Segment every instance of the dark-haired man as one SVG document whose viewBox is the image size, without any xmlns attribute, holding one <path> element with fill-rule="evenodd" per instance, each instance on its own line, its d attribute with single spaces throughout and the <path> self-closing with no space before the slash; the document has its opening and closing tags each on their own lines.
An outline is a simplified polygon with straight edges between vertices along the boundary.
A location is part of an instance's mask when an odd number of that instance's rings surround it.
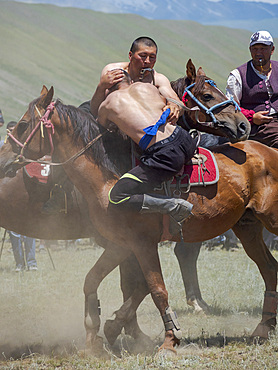
<svg viewBox="0 0 278 370">
<path fill-rule="evenodd" d="M 196 144 L 189 133 L 169 122 L 170 109 L 166 108 L 166 100 L 152 84 L 139 82 L 130 83 L 127 72 L 124 72 L 124 77 L 108 94 L 106 98 L 101 104 L 98 111 L 98 122 L 108 129 L 114 124 L 144 150 L 140 160 L 140 164 L 121 177 L 111 190 L 109 195 L 110 207 L 121 209 L 122 207 L 141 213 L 158 213 L 170 215 L 170 231 L 172 236 L 181 231 L 181 224 L 190 214 L 193 205 L 182 199 L 159 196 L 152 194 L 155 188 L 160 186 L 162 182 L 169 180 L 183 168 L 184 163 L 190 160 L 196 148 Z"/>
<path fill-rule="evenodd" d="M 137 82 L 139 81 L 152 84 L 156 86 L 161 95 L 167 98 L 171 98 L 180 101 L 177 95 L 172 88 L 167 77 L 162 74 L 155 71 L 154 66 L 156 62 L 158 48 L 154 40 L 149 37 L 138 37 L 132 44 L 129 53 L 129 62 L 123 62 L 111 63 L 105 66 L 102 71 L 99 83 L 91 100 L 91 111 L 95 118 L 98 116 L 98 110 L 100 105 L 106 97 L 110 88 L 115 84 L 121 81 L 124 75 L 123 69 L 129 74 L 133 82 Z M 175 124 L 182 112 L 182 108 L 175 104 L 168 101 L 164 109 L 170 108 L 170 113 L 168 119 L 169 122 Z"/>
<path fill-rule="evenodd" d="M 228 97 L 233 96 L 243 109 L 242 111 L 252 124 L 250 139 L 259 141 L 271 147 L 278 148 L 278 61 L 271 61 L 271 57 L 274 51 L 273 39 L 268 31 L 256 31 L 250 38 L 249 48 L 252 59 L 231 72 L 228 78 L 226 92 Z"/>
</svg>

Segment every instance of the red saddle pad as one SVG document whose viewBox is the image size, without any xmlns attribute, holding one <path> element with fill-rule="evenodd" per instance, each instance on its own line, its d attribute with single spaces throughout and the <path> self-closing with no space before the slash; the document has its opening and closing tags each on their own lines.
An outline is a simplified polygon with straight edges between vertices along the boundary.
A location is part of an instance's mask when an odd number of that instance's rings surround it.
<svg viewBox="0 0 278 370">
<path fill-rule="evenodd" d="M 219 171 L 217 163 L 214 154 L 210 150 L 200 147 L 198 147 L 196 155 L 194 155 L 192 160 L 188 163 L 184 165 L 183 173 L 180 175 L 181 181 L 181 186 L 188 186 L 190 183 L 190 186 L 203 186 L 213 184 L 219 181 Z M 176 178 L 174 178 L 172 184 L 176 184 Z"/>
<path fill-rule="evenodd" d="M 47 183 L 50 172 L 50 165 L 46 164 L 42 164 L 34 162 L 29 164 L 24 167 L 25 173 L 31 178 L 35 178 L 41 183 L 47 184 L 45 183 Z M 44 157 L 43 160 L 49 160 L 52 158 L 50 157 Z"/>
</svg>

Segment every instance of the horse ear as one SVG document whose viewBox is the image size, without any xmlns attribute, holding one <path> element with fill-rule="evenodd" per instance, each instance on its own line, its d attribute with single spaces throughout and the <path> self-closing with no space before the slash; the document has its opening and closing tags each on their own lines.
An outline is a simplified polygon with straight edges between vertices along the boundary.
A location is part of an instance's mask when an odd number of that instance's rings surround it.
<svg viewBox="0 0 278 370">
<path fill-rule="evenodd" d="M 51 102 L 53 98 L 54 93 L 54 89 L 53 86 L 48 90 L 47 87 L 45 91 L 43 87 L 43 89 L 45 93 L 46 94 L 41 95 L 42 98 L 40 102 L 40 106 L 43 106 L 41 107 L 46 108 Z"/>
<path fill-rule="evenodd" d="M 199 67 L 197 72 L 198 73 L 196 74 L 202 76 L 200 75 L 205 76 L 206 76 L 205 72 L 203 71 L 202 67 Z"/>
<path fill-rule="evenodd" d="M 47 87 L 44 85 L 43 85 L 40 95 L 43 96 L 41 95 L 46 95 L 48 91 Z"/>
<path fill-rule="evenodd" d="M 195 82 L 196 76 L 196 70 L 194 64 L 193 64 L 191 59 L 189 59 L 186 66 L 186 72 L 187 76 L 189 79 L 191 83 Z"/>
</svg>

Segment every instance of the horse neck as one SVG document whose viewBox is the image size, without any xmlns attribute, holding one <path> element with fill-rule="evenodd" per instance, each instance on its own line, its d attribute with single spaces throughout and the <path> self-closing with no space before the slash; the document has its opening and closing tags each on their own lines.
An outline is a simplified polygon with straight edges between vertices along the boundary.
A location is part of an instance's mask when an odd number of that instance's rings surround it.
<svg viewBox="0 0 278 370">
<path fill-rule="evenodd" d="M 71 132 L 64 130 L 62 134 L 59 134 L 59 138 L 54 141 L 54 149 L 53 157 L 55 158 L 55 162 L 61 163 L 67 175 L 83 196 L 89 203 L 96 202 L 102 207 L 106 207 L 108 203 L 108 192 L 117 180 L 115 175 L 103 166 L 97 164 L 92 157 L 88 158 L 85 153 L 79 156 L 75 159 L 68 162 L 67 161 L 78 153 L 85 145 L 81 141 L 78 143 L 74 143 L 71 136 Z M 67 162 L 66 165 L 62 163 Z"/>
</svg>

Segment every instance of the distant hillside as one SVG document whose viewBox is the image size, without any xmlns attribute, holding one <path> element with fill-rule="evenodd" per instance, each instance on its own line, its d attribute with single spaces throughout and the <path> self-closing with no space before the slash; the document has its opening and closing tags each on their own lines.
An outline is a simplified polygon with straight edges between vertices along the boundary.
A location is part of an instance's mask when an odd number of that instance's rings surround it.
<svg viewBox="0 0 278 370">
<path fill-rule="evenodd" d="M 210 0 L 146 0 L 142 1 L 120 0 L 78 0 L 28 0 L 28 3 L 47 3 L 49 4 L 70 7 L 84 8 L 107 13 L 127 13 L 139 15 L 149 19 L 187 20 L 196 21 L 202 24 L 208 25 L 222 25 L 234 28 L 241 28 L 253 31 L 265 28 L 278 38 L 278 4 L 271 4 L 260 1 L 228 0 L 208 1 Z"/>
<path fill-rule="evenodd" d="M 192 21 L 151 21 L 136 15 L 106 14 L 83 9 L 57 7 L 52 5 L 19 3 L 15 2 L 1 1 L 0 24 L 1 41 L 0 86 L 0 104 L 6 124 L 9 120 L 17 120 L 25 111 L 29 102 L 38 96 L 43 84 L 49 87 L 53 85 L 55 89 L 55 96 L 60 98 L 67 104 L 78 105 L 84 101 L 90 99 L 97 84 L 102 67 L 109 62 L 114 61 L 127 60 L 130 44 L 137 36 L 148 35 L 154 38 L 160 47 L 156 69 L 167 75 L 171 81 L 185 74 L 185 64 L 190 57 L 197 67 L 202 66 L 207 74 L 217 82 L 220 88 L 224 89 L 227 76 L 229 71 L 249 58 L 248 43 L 251 32 L 222 27 L 204 26 Z"/>
</svg>

